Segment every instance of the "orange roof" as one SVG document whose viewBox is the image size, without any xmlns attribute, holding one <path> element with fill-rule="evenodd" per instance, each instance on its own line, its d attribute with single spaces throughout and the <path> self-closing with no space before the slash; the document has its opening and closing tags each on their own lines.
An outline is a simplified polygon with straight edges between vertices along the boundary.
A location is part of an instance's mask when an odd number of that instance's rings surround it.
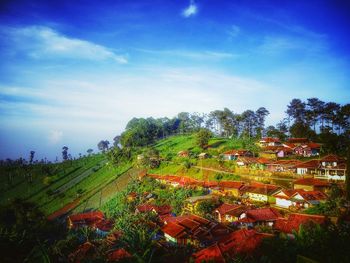
<svg viewBox="0 0 350 263">
<path fill-rule="evenodd" d="M 218 244 L 215 244 L 211 246 L 201 250 L 191 256 L 195 258 L 195 263 L 210 262 L 224 263 L 226 262 L 224 256 L 223 256 L 219 247 Z"/>
<path fill-rule="evenodd" d="M 328 155 L 322 158 L 321 161 L 324 162 L 336 162 L 343 161 L 344 159 L 334 154 L 329 154 L 331 155 Z"/>
<path fill-rule="evenodd" d="M 123 248 L 119 248 L 121 249 L 117 249 L 108 254 L 108 260 L 109 262 L 114 261 L 119 261 L 126 258 L 131 258 L 132 256 Z"/>
<path fill-rule="evenodd" d="M 310 160 L 308 161 L 296 164 L 295 168 L 303 168 L 314 169 L 318 168 L 320 163 L 319 160 Z"/>
<path fill-rule="evenodd" d="M 243 182 L 237 181 L 221 181 L 223 182 L 219 182 L 219 186 L 221 187 L 235 189 L 240 189 L 244 184 Z"/>
<path fill-rule="evenodd" d="M 289 215 L 288 219 L 281 218 L 276 221 L 275 224 L 275 228 L 280 231 L 286 233 L 291 233 L 294 231 L 299 231 L 300 225 L 310 223 L 308 222 L 313 222 L 317 224 L 323 224 L 327 221 L 325 216 L 304 214 L 293 213 Z"/>
<path fill-rule="evenodd" d="M 281 216 L 277 209 L 271 208 L 269 207 L 267 208 L 251 209 L 246 212 L 247 218 L 248 218 L 254 221 L 252 222 L 262 221 L 266 221 L 277 220 L 277 218 L 281 217 Z"/>
<path fill-rule="evenodd" d="M 268 137 L 265 137 L 261 138 L 260 142 L 268 142 L 266 143 L 271 142 L 277 142 L 281 141 L 277 138 Z"/>
<path fill-rule="evenodd" d="M 243 207 L 240 205 L 234 204 L 230 204 L 224 203 L 220 205 L 216 210 L 222 215 L 226 214 L 227 212 L 241 208 Z"/>
<path fill-rule="evenodd" d="M 247 254 L 251 253 L 260 245 L 263 238 L 271 237 L 273 236 L 268 234 L 262 233 L 258 233 L 254 230 L 241 229 L 241 230 L 236 231 L 229 234 L 223 238 L 216 244 L 200 251 L 196 253 L 192 256 L 196 262 L 210 261 L 219 262 L 225 262 L 223 256 L 229 257 L 233 257 L 238 254 Z"/>
<path fill-rule="evenodd" d="M 310 191 L 296 190 L 296 192 L 293 196 L 297 194 L 301 195 L 306 201 L 316 201 L 325 200 L 327 199 L 327 195 L 324 193 L 320 191 Z"/>
<path fill-rule="evenodd" d="M 329 183 L 321 180 L 320 179 L 310 178 L 302 178 L 295 181 L 294 180 L 294 185 L 299 185 L 316 186 L 329 186 Z"/>
<path fill-rule="evenodd" d="M 319 149 L 321 146 L 322 145 L 317 143 L 311 142 L 309 143 L 307 143 L 306 146 L 312 149 Z"/>
<path fill-rule="evenodd" d="M 89 212 L 85 213 L 75 214 L 68 217 L 72 222 L 72 223 L 80 221 L 96 221 L 104 219 L 104 215 L 103 212 L 99 211 L 92 211 L 94 212 Z"/>
<path fill-rule="evenodd" d="M 185 227 L 182 226 L 176 223 L 169 222 L 169 223 L 164 226 L 160 229 L 165 233 L 172 237 L 176 238 L 183 237 L 185 233 Z"/>
</svg>

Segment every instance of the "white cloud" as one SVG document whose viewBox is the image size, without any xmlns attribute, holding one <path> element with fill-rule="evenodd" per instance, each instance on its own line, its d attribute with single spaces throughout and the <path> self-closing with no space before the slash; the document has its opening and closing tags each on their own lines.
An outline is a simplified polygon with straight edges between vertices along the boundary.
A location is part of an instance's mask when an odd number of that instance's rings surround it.
<svg viewBox="0 0 350 263">
<path fill-rule="evenodd" d="M 198 8 L 196 4 L 195 4 L 193 0 L 191 0 L 191 1 L 188 7 L 183 10 L 182 15 L 187 18 L 193 16 L 198 13 Z"/>
<path fill-rule="evenodd" d="M 93 61 L 112 60 L 122 64 L 127 63 L 128 61 L 125 55 L 119 55 L 107 47 L 88 41 L 75 38 L 71 38 L 63 35 L 56 31 L 48 27 L 40 26 L 29 26 L 27 27 L 7 29 L 2 28 L 1 34 L 8 34 L 14 45 L 13 48 L 17 51 L 24 52 L 31 57 L 37 59 L 50 59 L 55 58 L 74 59 L 95 60 Z"/>
<path fill-rule="evenodd" d="M 56 144 L 60 142 L 61 142 L 63 136 L 63 132 L 61 131 L 56 130 L 52 130 L 49 132 L 48 139 L 49 143 L 52 144 Z"/>
<path fill-rule="evenodd" d="M 260 46 L 258 46 L 256 50 L 262 53 L 269 54 L 279 54 L 285 52 L 296 50 L 303 51 L 308 55 L 319 53 L 327 49 L 327 45 L 323 42 L 319 42 L 311 40 L 298 37 L 284 36 L 265 36 Z"/>
<path fill-rule="evenodd" d="M 232 38 L 236 37 L 240 32 L 240 27 L 236 25 L 232 25 L 228 31 L 228 35 Z"/>
<path fill-rule="evenodd" d="M 179 56 L 192 59 L 215 59 L 220 59 L 237 58 L 239 55 L 231 53 L 226 52 L 210 51 L 209 50 L 205 51 L 201 51 L 181 50 L 160 50 L 140 49 L 135 49 L 138 51 L 146 53 L 161 55 L 172 57 L 179 57 Z"/>
</svg>

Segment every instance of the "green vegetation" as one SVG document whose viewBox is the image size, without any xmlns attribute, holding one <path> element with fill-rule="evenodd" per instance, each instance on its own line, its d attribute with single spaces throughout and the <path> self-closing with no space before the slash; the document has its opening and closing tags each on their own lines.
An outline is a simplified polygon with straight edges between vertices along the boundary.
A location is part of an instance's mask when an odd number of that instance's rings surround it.
<svg viewBox="0 0 350 263">
<path fill-rule="evenodd" d="M 125 163 L 117 168 L 107 164 L 104 155 L 99 154 L 75 160 L 68 160 L 64 162 L 55 164 L 33 164 L 29 165 L 14 163 L 0 166 L 4 176 L 0 177 L 2 189 L 0 200 L 2 204 L 9 203 L 16 199 L 21 199 L 31 202 L 41 209 L 41 211 L 48 215 L 61 208 L 111 179 L 115 178 L 130 167 L 130 164 Z"/>
</svg>

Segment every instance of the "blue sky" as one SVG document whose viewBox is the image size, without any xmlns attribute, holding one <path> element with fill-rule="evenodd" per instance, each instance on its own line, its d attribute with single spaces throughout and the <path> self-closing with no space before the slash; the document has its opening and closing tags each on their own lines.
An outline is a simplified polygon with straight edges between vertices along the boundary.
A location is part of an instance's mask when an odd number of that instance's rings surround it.
<svg viewBox="0 0 350 263">
<path fill-rule="evenodd" d="M 146 1 L 53 1 L 1 1 L 0 8 L 0 139 L 0 158 L 28 158 L 30 150 L 35 150 L 38 158 L 60 158 L 62 145 L 68 145 L 73 156 L 84 152 L 91 147 L 96 149 L 97 142 L 102 139 L 110 139 L 122 132 L 128 120 L 134 117 L 173 117 L 180 111 L 205 112 L 226 107 L 236 112 L 265 106 L 271 113 L 267 123 L 274 124 L 283 118 L 286 106 L 291 99 L 315 97 L 344 104 L 350 101 L 349 71 L 350 45 L 350 5 L 343 1 L 322 0 L 308 1 L 223 1 L 213 0 L 181 1 L 152 0 Z"/>
</svg>

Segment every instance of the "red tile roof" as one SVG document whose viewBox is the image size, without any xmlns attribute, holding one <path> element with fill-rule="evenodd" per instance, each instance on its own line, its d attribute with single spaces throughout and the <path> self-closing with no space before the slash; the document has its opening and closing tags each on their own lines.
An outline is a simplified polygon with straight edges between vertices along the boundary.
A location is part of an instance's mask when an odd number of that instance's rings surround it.
<svg viewBox="0 0 350 263">
<path fill-rule="evenodd" d="M 281 216 L 277 209 L 271 208 L 269 207 L 267 208 L 251 209 L 246 212 L 246 217 L 252 220 L 254 221 L 252 222 L 266 221 L 270 221 L 277 220 L 277 218 L 281 217 Z"/>
<path fill-rule="evenodd" d="M 220 263 L 224 263 L 226 262 L 224 257 L 218 245 L 216 244 L 213 245 L 202 250 L 192 255 L 195 260 L 195 263 L 212 262 Z"/>
<path fill-rule="evenodd" d="M 228 188 L 233 189 L 240 189 L 244 184 L 243 182 L 237 181 L 222 181 L 218 183 L 220 187 Z"/>
<path fill-rule="evenodd" d="M 294 185 L 298 185 L 315 186 L 329 186 L 329 183 L 325 181 L 319 180 L 321 179 L 309 178 L 302 178 L 294 181 Z"/>
<path fill-rule="evenodd" d="M 223 215 L 228 213 L 229 211 L 236 210 L 242 208 L 242 206 L 241 205 L 233 204 L 228 204 L 224 203 L 222 204 L 216 209 L 219 213 L 219 214 Z"/>
<path fill-rule="evenodd" d="M 238 254 L 249 254 L 253 252 L 260 245 L 263 238 L 271 237 L 272 235 L 262 233 L 258 233 L 254 230 L 241 229 L 241 230 L 236 231 L 229 234 L 223 238 L 216 244 L 200 251 L 192 255 L 196 263 L 208 261 L 221 262 L 225 262 L 224 256 L 232 258 Z"/>
<path fill-rule="evenodd" d="M 111 262 L 115 261 L 119 261 L 126 258 L 131 258 L 132 256 L 123 248 L 119 248 L 121 249 L 117 249 L 108 254 L 108 261 Z"/>
<path fill-rule="evenodd" d="M 322 158 L 321 161 L 322 162 L 336 162 L 343 161 L 344 159 L 334 154 L 329 154 L 331 155 L 328 155 Z"/>
<path fill-rule="evenodd" d="M 265 137 L 261 138 L 260 142 L 268 142 L 266 143 L 273 142 L 277 142 L 281 141 L 277 138 L 268 137 Z"/>
<path fill-rule="evenodd" d="M 318 224 L 324 224 L 326 221 L 326 216 L 303 214 L 294 213 L 289 215 L 288 219 L 281 218 L 276 221 L 275 224 L 275 229 L 285 233 L 291 233 L 294 231 L 299 231 L 300 225 L 304 225 L 310 222 L 312 222 Z"/>
<path fill-rule="evenodd" d="M 324 193 L 320 191 L 309 191 L 297 190 L 297 191 L 293 196 L 297 195 L 298 194 L 302 196 L 306 201 L 318 201 L 325 200 L 327 199 L 327 195 Z"/>
<path fill-rule="evenodd" d="M 182 226 L 176 223 L 169 222 L 161 228 L 162 232 L 166 233 L 167 234 L 172 237 L 176 238 L 180 238 L 185 236 L 185 227 Z"/>
<path fill-rule="evenodd" d="M 296 164 L 295 166 L 296 168 L 300 168 L 317 169 L 318 168 L 320 164 L 319 160 L 312 160 L 308 161 Z"/>
<path fill-rule="evenodd" d="M 309 143 L 307 143 L 306 146 L 312 149 L 319 149 L 321 146 L 322 145 L 317 143 L 311 142 Z"/>
</svg>

